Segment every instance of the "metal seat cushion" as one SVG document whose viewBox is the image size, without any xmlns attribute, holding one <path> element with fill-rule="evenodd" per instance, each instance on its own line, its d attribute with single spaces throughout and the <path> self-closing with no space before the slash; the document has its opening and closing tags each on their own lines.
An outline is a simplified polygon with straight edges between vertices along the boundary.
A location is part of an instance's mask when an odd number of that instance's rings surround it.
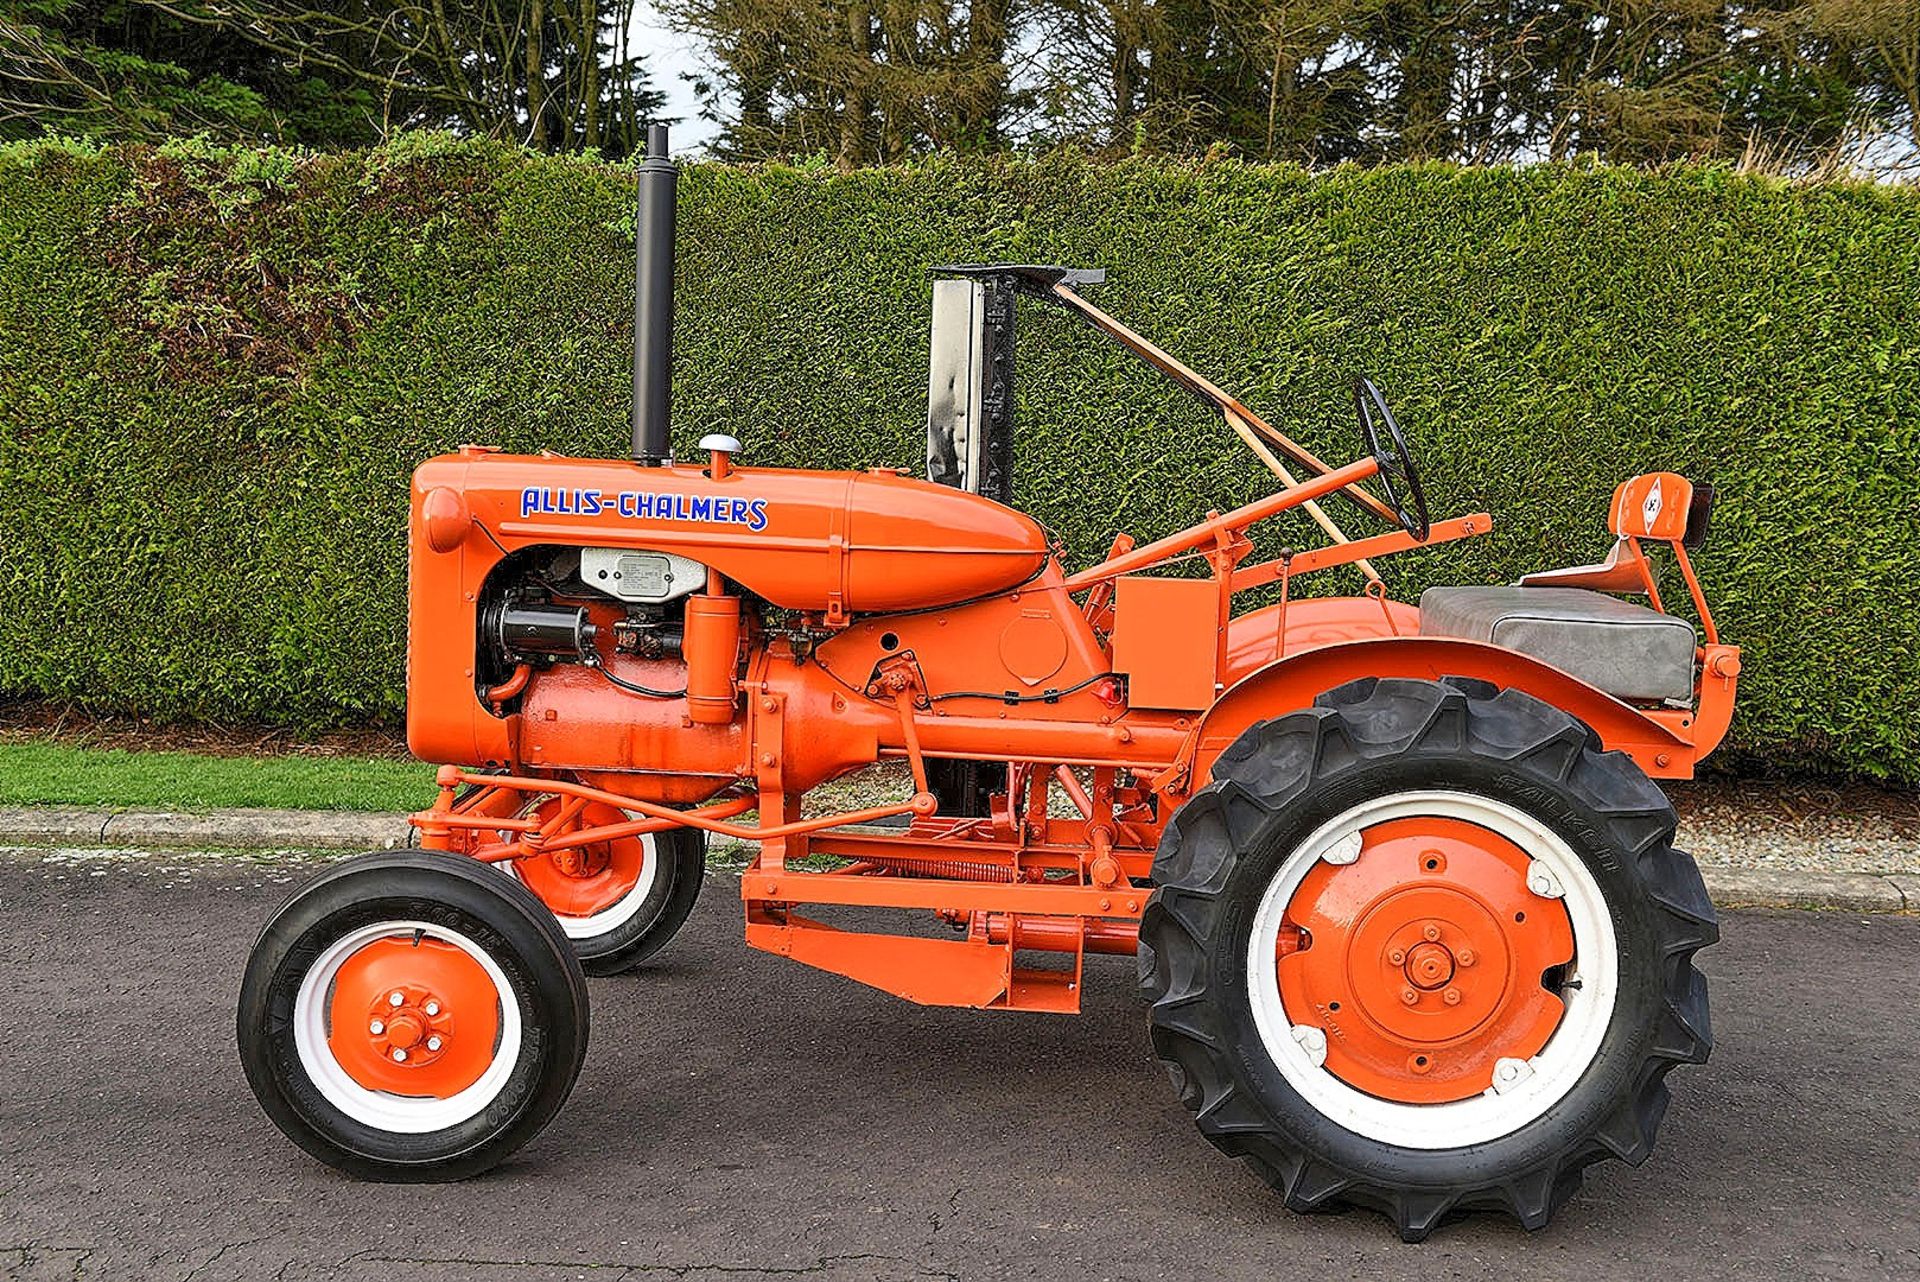
<svg viewBox="0 0 1920 1282">
<path fill-rule="evenodd" d="M 1689 700 L 1693 693 L 1693 671 L 1696 640 L 1693 626 L 1684 620 L 1595 591 L 1567 588 L 1503 586 L 1429 587 L 1419 599 L 1421 635 L 1454 637 L 1498 645 L 1544 661 L 1616 697 L 1632 701 Z"/>
</svg>

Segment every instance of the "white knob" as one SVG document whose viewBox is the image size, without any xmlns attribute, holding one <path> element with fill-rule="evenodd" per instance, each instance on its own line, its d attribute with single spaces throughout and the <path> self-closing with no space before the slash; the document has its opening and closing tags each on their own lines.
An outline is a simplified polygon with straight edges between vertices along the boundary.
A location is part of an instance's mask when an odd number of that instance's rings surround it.
<svg viewBox="0 0 1920 1282">
<path fill-rule="evenodd" d="M 741 444 L 737 438 L 729 435 L 716 433 L 703 436 L 697 445 L 701 451 L 731 454 L 739 452 Z"/>
</svg>

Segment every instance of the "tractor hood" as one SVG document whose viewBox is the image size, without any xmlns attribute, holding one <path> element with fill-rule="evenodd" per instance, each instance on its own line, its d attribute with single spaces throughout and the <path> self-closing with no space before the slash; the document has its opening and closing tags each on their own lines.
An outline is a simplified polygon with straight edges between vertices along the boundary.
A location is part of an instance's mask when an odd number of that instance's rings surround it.
<svg viewBox="0 0 1920 1282">
<path fill-rule="evenodd" d="M 831 618 L 943 605 L 1012 589 L 1040 572 L 1049 554 L 1044 531 L 1031 518 L 986 498 L 880 469 L 862 473 L 735 468 L 716 481 L 702 465 L 643 467 L 628 461 L 516 455 L 470 446 L 420 465 L 413 478 L 415 545 L 487 558 L 536 545 L 642 548 L 670 552 L 697 560 L 780 608 L 824 612 Z"/>
</svg>

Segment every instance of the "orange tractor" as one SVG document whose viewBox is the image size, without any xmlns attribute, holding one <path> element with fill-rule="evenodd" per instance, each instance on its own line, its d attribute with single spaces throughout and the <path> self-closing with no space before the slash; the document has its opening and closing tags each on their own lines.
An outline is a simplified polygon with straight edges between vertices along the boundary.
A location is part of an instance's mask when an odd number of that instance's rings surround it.
<svg viewBox="0 0 1920 1282">
<path fill-rule="evenodd" d="M 1708 1056 L 1707 987 L 1692 958 L 1718 935 L 1713 910 L 1655 779 L 1687 779 L 1729 726 L 1740 652 L 1720 642 L 1687 554 L 1704 533 L 1711 492 L 1669 472 L 1633 478 L 1614 495 L 1604 563 L 1531 575 L 1508 587 L 1430 587 L 1415 605 L 1388 598 L 1373 560 L 1490 529 L 1484 513 L 1431 521 L 1413 455 L 1379 391 L 1356 384 L 1363 454 L 1333 467 L 1081 296 L 1098 274 L 1019 264 L 937 269 L 928 481 L 887 468 L 840 472 L 739 467 L 733 438 L 709 436 L 693 461 L 667 457 L 674 171 L 659 130 L 640 174 L 634 457 L 608 461 L 468 447 L 420 466 L 411 491 L 409 746 L 439 767 L 439 800 L 412 818 L 420 847 L 333 866 L 278 908 L 252 952 L 240 1000 L 239 1039 L 250 1084 L 273 1122 L 318 1160 L 372 1180 L 452 1180 L 492 1167 L 546 1124 L 569 1094 L 587 1045 L 587 974 L 639 965 L 688 919 L 711 835 L 752 845 L 740 886 L 748 944 L 927 1005 L 1074 1013 L 1092 954 L 1133 955 L 1153 1047 L 1203 1134 L 1306 1210 L 1349 1202 L 1378 1208 L 1411 1240 L 1454 1211 L 1495 1208 L 1538 1228 L 1599 1158 L 1644 1159 L 1667 1104 L 1666 1071 Z M 1075 570 L 1037 522 L 1007 505 L 1015 299 L 1057 304 L 1101 330 L 1217 412 L 1276 478 L 1271 495 L 1143 545 L 1122 534 L 1102 559 Z M 839 813 L 804 804 L 818 785 L 887 761 L 912 775 L 893 802 Z M 1259 556 L 1250 528 L 1296 511 L 1324 532 L 1324 545 Z M 1663 609 L 1652 552 L 1676 563 L 1700 627 Z M 1360 596 L 1301 596 L 1297 580 L 1339 566 L 1365 577 Z M 1389 528 L 1350 539 L 1326 508 L 1336 497 Z"/>
</svg>

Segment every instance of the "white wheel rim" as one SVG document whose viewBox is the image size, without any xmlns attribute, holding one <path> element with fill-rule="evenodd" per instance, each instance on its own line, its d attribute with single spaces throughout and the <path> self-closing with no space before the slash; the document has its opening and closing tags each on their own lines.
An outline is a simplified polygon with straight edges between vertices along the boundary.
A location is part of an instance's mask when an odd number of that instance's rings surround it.
<svg viewBox="0 0 1920 1282">
<path fill-rule="evenodd" d="M 1598 1054 L 1618 997 L 1618 948 L 1604 894 L 1586 866 L 1559 835 L 1531 815 L 1502 802 L 1462 791 L 1428 790 L 1396 793 L 1359 804 L 1321 826 L 1285 858 L 1263 895 L 1250 931 L 1247 978 L 1250 1007 L 1262 1046 L 1290 1086 L 1317 1111 L 1347 1131 L 1400 1147 L 1434 1150 L 1484 1143 L 1515 1132 L 1537 1119 L 1570 1092 Z M 1354 1088 L 1321 1065 L 1296 1036 L 1282 1001 L 1274 963 L 1281 924 L 1297 888 L 1320 859 L 1374 824 L 1420 816 L 1454 819 L 1484 827 L 1519 846 L 1557 876 L 1575 940 L 1575 957 L 1564 993 L 1565 1013 L 1545 1046 L 1528 1061 L 1532 1074 L 1506 1090 L 1446 1103 L 1420 1104 L 1386 1100 Z"/>
<path fill-rule="evenodd" d="M 294 1001 L 293 1028 L 296 1051 L 302 1068 L 325 1099 L 346 1116 L 367 1126 L 392 1133 L 425 1134 L 455 1126 L 479 1114 L 501 1094 L 519 1058 L 522 1039 L 521 1013 L 505 974 L 493 957 L 464 935 L 441 926 L 417 921 L 389 921 L 366 926 L 347 934 L 323 950 L 303 979 Z M 500 998 L 499 1041 L 487 1070 L 471 1086 L 447 1098 L 401 1095 L 365 1088 L 348 1074 L 329 1048 L 329 1015 L 334 981 L 347 959 L 370 943 L 389 938 L 413 939 L 415 933 L 459 948 L 484 969 Z"/>
<path fill-rule="evenodd" d="M 586 916 L 570 916 L 553 913 L 567 938 L 576 940 L 599 937 L 623 927 L 637 915 L 646 901 L 658 876 L 659 854 L 656 834 L 646 833 L 638 836 L 641 846 L 641 868 L 635 885 L 618 900 L 604 909 Z M 506 867 L 519 880 L 517 861 L 509 860 Z M 630 818 L 637 819 L 641 817 L 633 812 L 622 811 Z"/>
</svg>

